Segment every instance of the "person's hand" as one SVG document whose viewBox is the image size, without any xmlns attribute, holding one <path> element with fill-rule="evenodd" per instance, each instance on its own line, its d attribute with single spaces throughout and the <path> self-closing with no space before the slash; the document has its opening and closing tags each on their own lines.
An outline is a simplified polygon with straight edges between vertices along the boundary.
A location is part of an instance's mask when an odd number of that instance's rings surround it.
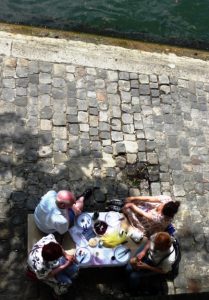
<svg viewBox="0 0 209 300">
<path fill-rule="evenodd" d="M 151 267 L 149 265 L 141 261 L 138 261 L 136 265 L 137 268 L 140 269 L 148 269 Z"/>
<path fill-rule="evenodd" d="M 130 264 L 133 265 L 137 263 L 137 258 L 136 257 L 132 257 L 130 260 Z"/>
<path fill-rule="evenodd" d="M 137 270 L 137 259 L 138 258 L 134 257 L 130 259 L 130 263 L 133 269 Z"/>
<path fill-rule="evenodd" d="M 133 208 L 134 206 L 134 204 L 129 202 L 127 203 L 126 203 L 124 207 L 127 208 Z"/>
<path fill-rule="evenodd" d="M 79 205 L 77 204 L 73 204 L 72 209 L 74 212 L 76 216 L 80 214 L 81 214 L 82 210 L 81 210 Z"/>
<path fill-rule="evenodd" d="M 136 256 L 138 261 L 141 261 L 142 260 L 146 253 L 147 252 L 142 251 Z"/>
<path fill-rule="evenodd" d="M 75 256 L 74 255 L 70 255 L 66 254 L 66 256 L 65 256 L 67 260 L 68 262 L 69 260 L 69 264 L 73 264 L 71 263 L 75 262 Z"/>
</svg>

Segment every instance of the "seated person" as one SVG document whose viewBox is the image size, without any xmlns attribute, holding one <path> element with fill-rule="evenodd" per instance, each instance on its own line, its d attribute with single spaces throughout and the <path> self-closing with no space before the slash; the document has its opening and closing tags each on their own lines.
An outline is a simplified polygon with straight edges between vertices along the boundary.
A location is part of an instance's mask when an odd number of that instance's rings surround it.
<svg viewBox="0 0 209 300">
<path fill-rule="evenodd" d="M 74 224 L 74 218 L 82 212 L 84 204 L 84 199 L 90 196 L 92 190 L 88 190 L 81 195 L 77 201 L 76 198 L 72 192 L 66 190 L 62 190 L 58 192 L 51 190 L 44 195 L 41 199 L 35 210 L 34 215 L 34 219 L 37 226 L 41 231 L 48 234 L 57 232 L 61 235 L 68 231 L 69 227 Z"/>
<path fill-rule="evenodd" d="M 173 220 L 174 216 L 178 211 L 180 205 L 180 201 L 174 201 L 168 196 L 162 195 L 160 196 L 140 196 L 130 197 L 126 198 L 126 203 L 122 210 L 128 219 L 131 226 L 136 228 L 142 231 L 145 236 L 149 237 L 153 234 L 160 231 L 165 231 L 168 226 Z"/>
<path fill-rule="evenodd" d="M 166 232 L 160 232 L 151 236 L 147 242 L 144 247 L 140 247 L 136 252 L 135 257 L 131 258 L 129 263 L 126 268 L 128 276 L 128 280 L 129 286 L 131 293 L 136 294 L 138 290 L 143 286 L 139 285 L 143 278 L 147 278 L 147 282 L 149 283 L 153 276 L 157 276 L 161 279 L 160 275 L 165 274 L 172 270 L 172 265 L 175 261 L 176 254 L 173 245 L 172 241 L 172 237 Z"/>
<path fill-rule="evenodd" d="M 60 295 L 68 292 L 68 290 L 71 285 L 73 280 L 77 277 L 78 273 L 78 267 L 76 263 L 73 255 L 68 255 L 62 247 L 57 243 L 53 234 L 49 234 L 38 241 L 33 247 L 29 254 L 27 262 L 29 270 L 35 273 L 36 277 L 41 280 L 45 283 L 53 288 L 55 295 Z"/>
</svg>

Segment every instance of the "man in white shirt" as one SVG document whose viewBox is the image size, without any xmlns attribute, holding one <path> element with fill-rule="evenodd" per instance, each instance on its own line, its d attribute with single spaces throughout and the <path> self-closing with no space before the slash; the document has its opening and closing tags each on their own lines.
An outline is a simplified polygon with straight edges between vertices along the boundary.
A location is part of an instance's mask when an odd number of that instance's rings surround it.
<svg viewBox="0 0 209 300">
<path fill-rule="evenodd" d="M 143 248 L 141 246 L 137 251 L 135 257 L 131 258 L 130 262 L 127 266 L 128 278 L 130 290 L 133 294 L 137 293 L 140 286 L 141 279 L 146 277 L 148 282 L 153 276 L 160 277 L 160 275 L 165 274 L 172 270 L 172 266 L 175 261 L 176 255 L 174 247 L 173 248 L 172 237 L 166 232 L 158 232 L 150 237 L 146 244 Z"/>
<path fill-rule="evenodd" d="M 68 231 L 69 227 L 73 225 L 75 216 L 79 215 L 82 212 L 84 203 L 84 197 L 90 194 L 89 190 L 81 196 L 76 201 L 76 198 L 72 192 L 66 190 L 62 190 L 58 192 L 51 190 L 42 197 L 40 202 L 37 206 L 35 210 L 34 215 L 35 222 L 38 228 L 43 232 L 47 234 L 57 232 L 61 235 Z"/>
</svg>

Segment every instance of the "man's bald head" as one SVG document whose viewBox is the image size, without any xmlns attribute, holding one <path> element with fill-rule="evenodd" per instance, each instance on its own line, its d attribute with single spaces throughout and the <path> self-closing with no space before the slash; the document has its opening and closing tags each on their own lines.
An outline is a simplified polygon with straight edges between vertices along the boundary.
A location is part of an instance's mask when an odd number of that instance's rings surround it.
<svg viewBox="0 0 209 300">
<path fill-rule="evenodd" d="M 58 205 L 61 206 L 59 205 L 63 206 L 63 205 L 68 207 L 68 208 L 72 206 L 76 201 L 76 199 L 73 193 L 67 190 L 62 190 L 57 193 L 57 195 L 56 200 Z M 64 208 L 66 207 L 61 207 Z"/>
</svg>

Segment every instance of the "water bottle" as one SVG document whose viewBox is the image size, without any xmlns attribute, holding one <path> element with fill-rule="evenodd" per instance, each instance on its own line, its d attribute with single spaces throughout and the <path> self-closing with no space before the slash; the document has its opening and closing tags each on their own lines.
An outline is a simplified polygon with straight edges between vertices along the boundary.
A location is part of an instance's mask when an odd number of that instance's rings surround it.
<svg viewBox="0 0 209 300">
<path fill-rule="evenodd" d="M 99 218 L 99 212 L 97 211 L 95 211 L 92 217 L 92 220 L 95 221 Z"/>
</svg>

